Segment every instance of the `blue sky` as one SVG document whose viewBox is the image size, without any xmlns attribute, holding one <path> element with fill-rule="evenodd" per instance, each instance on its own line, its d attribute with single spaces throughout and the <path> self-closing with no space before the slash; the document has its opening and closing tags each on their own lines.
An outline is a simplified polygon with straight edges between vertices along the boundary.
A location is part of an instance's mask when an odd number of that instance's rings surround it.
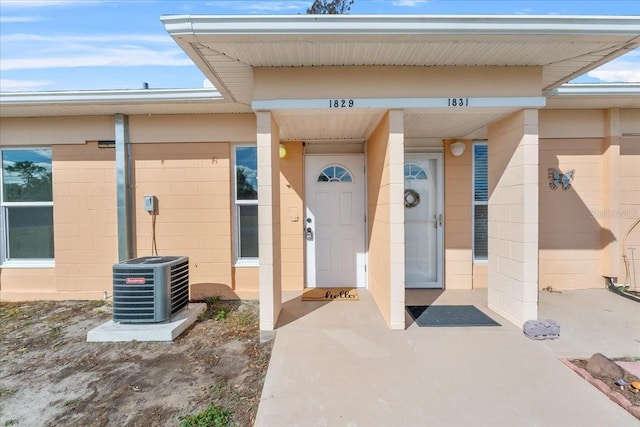
<svg viewBox="0 0 640 427">
<path fill-rule="evenodd" d="M 137 89 L 146 81 L 153 88 L 190 88 L 203 86 L 204 77 L 166 32 L 158 17 L 167 14 L 292 14 L 304 13 L 314 0 L 247 0 L 153 1 L 139 0 L 117 1 L 77 0 L 0 0 L 0 91 L 37 91 L 103 89 Z M 506 14 L 539 15 L 640 15 L 640 0 L 525 1 L 423 0 L 356 0 L 350 14 Z M 635 51 L 578 79 L 579 82 L 622 81 L 640 82 L 640 49 Z"/>
</svg>

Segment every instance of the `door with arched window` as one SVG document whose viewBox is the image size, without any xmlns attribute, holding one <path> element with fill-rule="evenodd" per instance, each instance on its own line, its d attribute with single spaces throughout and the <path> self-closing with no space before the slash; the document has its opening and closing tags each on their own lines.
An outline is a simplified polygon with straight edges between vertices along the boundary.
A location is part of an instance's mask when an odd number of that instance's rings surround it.
<svg viewBox="0 0 640 427">
<path fill-rule="evenodd" d="M 306 242 L 306 287 L 365 287 L 365 253 L 364 158 L 361 153 L 351 155 L 305 155 L 305 216 L 304 231 Z"/>
<path fill-rule="evenodd" d="M 405 194 L 405 284 L 406 288 L 443 288 L 443 252 L 442 248 L 444 220 L 443 216 L 442 171 L 442 155 L 437 153 L 406 153 L 405 158 L 404 172 Z"/>
</svg>

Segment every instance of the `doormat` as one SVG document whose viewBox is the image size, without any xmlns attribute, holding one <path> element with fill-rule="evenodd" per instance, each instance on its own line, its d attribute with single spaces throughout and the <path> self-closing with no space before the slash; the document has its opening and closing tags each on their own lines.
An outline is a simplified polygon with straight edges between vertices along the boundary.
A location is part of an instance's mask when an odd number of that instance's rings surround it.
<svg viewBox="0 0 640 427">
<path fill-rule="evenodd" d="M 308 288 L 303 292 L 302 301 L 358 301 L 359 299 L 356 288 Z"/>
<path fill-rule="evenodd" d="M 465 327 L 488 326 L 502 326 L 474 306 L 472 305 L 436 305 L 432 306 L 407 306 L 406 309 L 419 327 Z"/>
</svg>

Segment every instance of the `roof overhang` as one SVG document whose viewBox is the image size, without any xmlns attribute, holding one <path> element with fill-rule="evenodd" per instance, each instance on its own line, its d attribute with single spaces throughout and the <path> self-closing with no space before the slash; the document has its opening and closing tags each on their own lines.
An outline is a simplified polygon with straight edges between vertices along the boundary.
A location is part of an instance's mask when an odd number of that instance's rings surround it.
<svg viewBox="0 0 640 427">
<path fill-rule="evenodd" d="M 627 83 L 623 84 L 570 84 L 564 85 L 553 90 L 548 93 L 546 109 L 596 109 L 619 108 L 640 108 L 640 83 Z"/>
<path fill-rule="evenodd" d="M 226 101 L 217 90 L 210 88 L 199 88 L 197 89 L 160 89 L 114 90 L 60 91 L 42 92 L 8 92 L 0 93 L 0 117 L 78 116 L 95 115 L 112 115 L 118 113 L 130 115 L 147 114 L 198 114 L 221 113 L 249 113 L 253 111 L 245 105 L 236 104 Z"/>
<path fill-rule="evenodd" d="M 211 81 L 226 99 L 249 105 L 253 97 L 253 69 L 259 67 L 366 66 L 443 66 L 477 67 L 490 66 L 521 67 L 541 67 L 543 72 L 543 91 L 551 90 L 592 69 L 640 46 L 640 17 L 554 16 L 450 16 L 412 15 L 332 15 L 252 16 L 177 15 L 160 17 L 167 31 Z"/>
</svg>

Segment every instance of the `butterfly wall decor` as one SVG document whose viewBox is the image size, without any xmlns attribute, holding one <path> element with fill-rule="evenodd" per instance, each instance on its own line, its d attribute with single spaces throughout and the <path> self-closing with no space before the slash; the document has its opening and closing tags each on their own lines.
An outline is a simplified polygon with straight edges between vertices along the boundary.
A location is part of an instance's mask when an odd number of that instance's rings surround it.
<svg viewBox="0 0 640 427">
<path fill-rule="evenodd" d="M 571 186 L 571 182 L 574 176 L 575 170 L 573 170 L 563 173 L 558 170 L 553 168 L 549 168 L 548 171 L 549 183 L 549 187 L 554 190 L 558 188 L 561 184 L 563 190 L 568 190 Z"/>
</svg>

